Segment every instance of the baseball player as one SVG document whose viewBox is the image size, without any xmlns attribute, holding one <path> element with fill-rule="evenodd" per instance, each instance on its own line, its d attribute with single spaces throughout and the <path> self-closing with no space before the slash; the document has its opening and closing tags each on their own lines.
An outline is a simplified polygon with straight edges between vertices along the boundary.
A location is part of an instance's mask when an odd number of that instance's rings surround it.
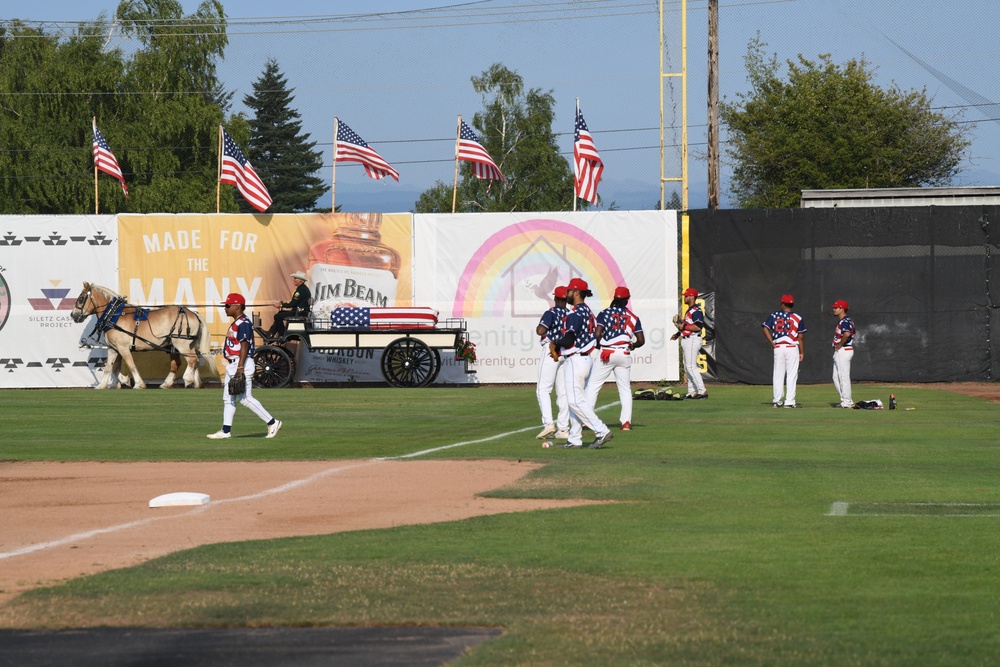
<svg viewBox="0 0 1000 667">
<path fill-rule="evenodd" d="M 796 388 L 799 364 L 804 357 L 804 334 L 807 330 L 803 319 L 793 311 L 794 297 L 788 293 L 781 297 L 781 310 L 773 312 L 763 323 L 763 333 L 773 348 L 774 358 L 772 407 L 796 408 Z M 784 391 L 784 403 L 781 402 Z"/>
<path fill-rule="evenodd" d="M 849 308 L 848 302 L 844 300 L 835 300 L 832 305 L 833 313 L 838 317 L 838 323 L 834 331 L 833 346 L 833 382 L 838 391 L 841 400 L 837 407 L 844 408 L 853 408 L 850 372 L 851 363 L 853 356 L 853 342 L 856 331 L 854 322 L 847 312 Z"/>
<path fill-rule="evenodd" d="M 596 322 L 592 310 L 585 304 L 585 298 L 592 295 L 587 282 L 575 277 L 567 285 L 567 301 L 569 312 L 564 321 L 563 336 L 555 343 L 566 367 L 562 377 L 570 410 L 570 430 L 565 448 L 582 448 L 582 424 L 587 423 L 594 431 L 597 437 L 588 447 L 597 450 L 613 438 L 613 433 L 598 417 L 587 399 L 586 386 L 592 367 L 591 354 L 596 347 Z"/>
<path fill-rule="evenodd" d="M 240 293 L 230 293 L 224 303 L 226 314 L 234 320 L 228 331 L 222 353 L 227 361 L 226 372 L 223 382 L 223 390 L 224 412 L 222 429 L 206 436 L 211 439 L 227 439 L 231 437 L 231 430 L 236 410 L 236 401 L 247 407 L 267 424 L 266 438 L 273 438 L 282 426 L 282 422 L 273 418 L 263 406 L 252 395 L 252 380 L 255 370 L 255 363 L 252 356 L 254 351 L 254 333 L 252 323 L 245 315 L 245 299 Z M 235 375 L 244 375 L 246 391 L 239 396 L 231 396 L 229 392 L 229 381 Z"/>
<path fill-rule="evenodd" d="M 569 432 L 569 410 L 564 383 L 557 381 L 557 374 L 563 372 L 562 358 L 554 359 L 550 353 L 550 342 L 562 338 L 563 328 L 563 321 L 568 313 L 566 305 L 567 289 L 563 286 L 557 286 L 554 291 L 553 296 L 555 305 L 543 314 L 536 328 L 536 334 L 540 337 L 541 353 L 536 391 L 543 427 L 536 438 L 540 439 L 554 435 L 556 438 L 567 439 Z M 557 418 L 554 423 L 552 414 L 551 393 L 554 386 L 556 391 Z"/>
<path fill-rule="evenodd" d="M 671 336 L 671 340 L 681 339 L 681 345 L 688 388 L 686 398 L 699 399 L 707 399 L 708 395 L 698 364 L 698 356 L 702 343 L 701 332 L 705 327 L 704 315 L 700 307 L 695 303 L 699 294 L 697 290 L 689 287 L 682 294 L 683 302 L 688 308 L 683 317 L 676 317 L 675 322 L 678 332 Z"/>
<path fill-rule="evenodd" d="M 645 340 L 640 319 L 626 307 L 630 296 L 628 287 L 616 287 L 613 299 L 609 307 L 599 313 L 596 319 L 596 338 L 599 357 L 595 360 L 586 387 L 588 404 L 593 408 L 596 404 L 599 393 L 604 383 L 613 372 L 621 405 L 620 416 L 621 431 L 631 431 L 632 395 L 630 385 L 631 351 L 645 344 Z"/>
</svg>

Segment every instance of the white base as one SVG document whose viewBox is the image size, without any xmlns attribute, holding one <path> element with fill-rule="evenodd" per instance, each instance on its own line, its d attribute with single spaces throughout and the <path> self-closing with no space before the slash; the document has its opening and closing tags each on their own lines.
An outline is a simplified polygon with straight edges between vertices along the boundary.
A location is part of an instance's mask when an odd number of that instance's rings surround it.
<svg viewBox="0 0 1000 667">
<path fill-rule="evenodd" d="M 210 502 L 210 496 L 206 494 L 193 492 L 176 492 L 161 495 L 149 501 L 149 508 L 177 506 L 192 506 L 205 505 Z"/>
</svg>

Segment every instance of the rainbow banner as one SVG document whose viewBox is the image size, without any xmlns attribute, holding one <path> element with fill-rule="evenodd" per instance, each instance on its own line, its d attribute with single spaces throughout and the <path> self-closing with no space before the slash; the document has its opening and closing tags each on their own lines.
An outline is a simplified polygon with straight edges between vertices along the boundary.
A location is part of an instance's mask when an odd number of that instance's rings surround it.
<svg viewBox="0 0 1000 667">
<path fill-rule="evenodd" d="M 540 344 L 534 329 L 542 313 L 553 305 L 552 290 L 576 277 L 587 281 L 594 295 L 586 300 L 595 313 L 608 306 L 616 287 L 627 286 L 632 293 L 631 309 L 640 317 L 648 344 L 635 352 L 632 370 L 633 380 L 675 380 L 679 378 L 678 347 L 668 339 L 675 329 L 669 320 L 678 307 L 676 234 L 677 222 L 675 211 L 415 215 L 414 219 L 414 303 L 438 309 L 443 316 L 466 318 L 472 341 L 477 344 L 477 380 L 484 383 L 535 382 Z M 441 378 L 447 381 L 462 381 L 457 378 Z"/>
</svg>

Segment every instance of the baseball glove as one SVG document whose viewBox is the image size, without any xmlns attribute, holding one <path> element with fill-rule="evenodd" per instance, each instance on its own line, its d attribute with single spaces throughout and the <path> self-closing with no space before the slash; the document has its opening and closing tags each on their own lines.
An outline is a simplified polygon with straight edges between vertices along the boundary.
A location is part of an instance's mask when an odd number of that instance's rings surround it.
<svg viewBox="0 0 1000 667">
<path fill-rule="evenodd" d="M 240 372 L 232 376 L 229 382 L 228 387 L 229 395 L 234 396 L 243 395 L 246 391 L 246 379 L 244 373 Z"/>
<path fill-rule="evenodd" d="M 560 359 L 559 350 L 555 343 L 551 342 L 549 344 L 549 353 L 550 357 L 557 361 Z"/>
<path fill-rule="evenodd" d="M 675 314 L 672 321 L 677 329 L 679 330 L 683 329 L 684 325 L 684 317 L 679 314 Z"/>
</svg>

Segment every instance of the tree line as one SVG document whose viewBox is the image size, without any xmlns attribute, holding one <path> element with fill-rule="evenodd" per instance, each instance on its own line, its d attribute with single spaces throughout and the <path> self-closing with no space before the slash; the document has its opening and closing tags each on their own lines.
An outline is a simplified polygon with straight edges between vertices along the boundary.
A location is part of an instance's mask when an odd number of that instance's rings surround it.
<svg viewBox="0 0 1000 667">
<path fill-rule="evenodd" d="M 274 201 L 268 213 L 312 211 L 329 188 L 320 175 L 323 157 L 303 129 L 288 80 L 272 58 L 242 102 L 252 113 L 232 113 L 233 96 L 218 78 L 216 67 L 228 44 L 224 8 L 219 0 L 206 0 L 187 17 L 177 0 L 121 0 L 111 21 L 102 15 L 65 38 L 12 20 L 0 32 L 0 214 L 87 214 L 94 210 L 91 116 L 96 118 L 127 178 L 130 197 L 102 183 L 99 206 L 102 213 L 215 212 L 219 123 L 223 124 L 263 179 Z M 721 118 L 729 137 L 726 152 L 732 169 L 731 198 L 740 207 L 795 207 L 802 189 L 946 185 L 955 175 L 969 142 L 957 121 L 934 112 L 924 91 L 883 90 L 873 83 L 874 71 L 862 60 L 836 65 L 830 59 L 787 61 L 787 79 L 776 57 L 767 58 L 760 40 L 751 43 L 746 60 L 750 91 L 721 106 Z M 526 87 L 521 75 L 498 63 L 470 80 L 483 105 L 471 123 L 507 181 L 476 180 L 470 164 L 461 162 L 457 210 L 474 212 L 570 210 L 573 205 L 573 168 L 559 152 L 552 126 L 555 113 L 554 91 Z M 415 201 L 415 212 L 451 212 L 453 184 L 439 181 Z M 252 211 L 232 187 L 221 188 L 220 211 Z M 139 45 L 128 52 L 107 46 L 114 29 Z"/>
</svg>

